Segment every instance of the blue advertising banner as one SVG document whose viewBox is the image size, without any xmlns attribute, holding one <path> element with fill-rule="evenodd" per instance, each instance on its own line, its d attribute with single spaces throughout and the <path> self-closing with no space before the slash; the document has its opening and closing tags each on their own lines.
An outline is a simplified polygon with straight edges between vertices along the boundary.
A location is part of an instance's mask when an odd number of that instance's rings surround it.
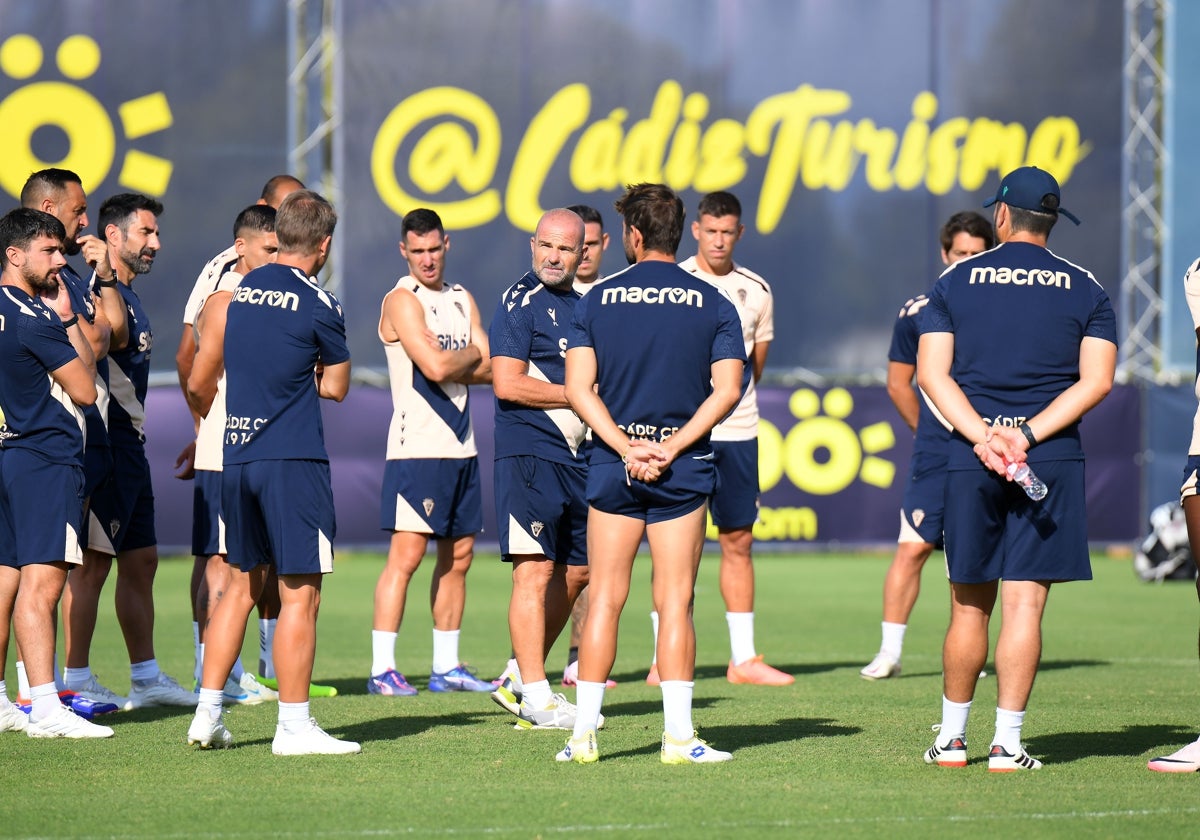
<svg viewBox="0 0 1200 840">
<path fill-rule="evenodd" d="M 229 245 L 237 212 L 257 200 L 265 180 L 287 169 L 287 79 L 286 4 L 271 0 L 219 0 L 191 3 L 126 0 L 99 3 L 88 0 L 0 0 L 0 213 L 18 204 L 22 185 L 32 172 L 49 166 L 69 169 L 79 174 L 88 197 L 89 233 L 96 233 L 96 214 L 105 198 L 120 192 L 141 192 L 165 204 L 159 225 L 162 245 L 151 272 L 134 284 L 154 327 L 156 350 L 151 360 L 156 371 L 173 371 L 184 305 L 196 277 L 209 258 Z M 84 263 L 77 257 L 70 260 L 81 271 Z"/>
<path fill-rule="evenodd" d="M 405 269 L 396 248 L 401 214 L 422 204 L 439 210 L 451 235 L 448 278 L 470 287 L 485 310 L 528 265 L 527 239 L 542 209 L 583 201 L 599 207 L 614 232 L 612 201 L 629 181 L 664 181 L 680 192 L 692 216 L 702 193 L 725 188 L 741 197 L 747 231 L 736 257 L 773 283 L 779 326 L 767 368 L 863 373 L 882 370 L 893 313 L 902 301 L 929 287 L 940 270 L 936 231 L 951 213 L 980 206 L 1003 172 L 1023 163 L 1041 164 L 1063 180 L 1065 205 L 1083 216 L 1084 227 L 1062 226 L 1051 239 L 1054 250 L 1093 271 L 1115 297 L 1119 258 L 1122 49 L 1123 15 L 1109 2 L 808 0 L 452 0 L 334 1 L 337 69 L 330 91 L 338 106 L 332 167 L 343 194 L 334 251 L 356 367 L 384 367 L 375 328 L 379 299 Z M 187 288 L 207 259 L 228 244 L 232 220 L 288 162 L 288 5 L 277 0 L 214 0 L 192 4 L 141 0 L 0 0 L 0 190 L 14 206 L 26 176 L 45 165 L 73 168 L 83 177 L 93 211 L 115 191 L 138 190 L 163 199 L 163 251 L 138 289 L 156 330 L 155 371 L 170 372 Z M 605 270 L 620 268 L 622 250 L 613 245 Z M 679 257 L 694 248 L 687 233 Z"/>
<path fill-rule="evenodd" d="M 928 288 L 942 268 L 936 232 L 954 211 L 981 208 L 1004 172 L 1023 164 L 1040 164 L 1064 182 L 1064 206 L 1080 211 L 1084 226 L 1060 225 L 1050 243 L 1057 253 L 1092 270 L 1114 297 L 1119 277 L 1122 43 L 1123 16 L 1112 3 L 960 0 L 841 0 L 602 0 L 578 2 L 444 0 L 436 3 L 343 3 L 345 101 L 342 182 L 347 199 L 342 253 L 349 269 L 343 294 L 357 363 L 381 366 L 383 354 L 373 336 L 378 300 L 405 269 L 397 249 L 400 216 L 419 206 L 436 209 L 450 232 L 447 278 L 471 289 L 484 309 L 528 268 L 527 239 L 543 209 L 583 202 L 600 209 L 610 232 L 620 232 L 611 204 L 628 182 L 665 182 L 682 194 L 692 220 L 701 194 L 728 189 L 740 197 L 747 230 L 735 256 L 773 284 L 779 323 L 767 368 L 863 372 L 883 369 L 894 310 L 906 299 Z M 615 240 L 601 270 L 611 273 L 625 263 Z M 685 232 L 680 259 L 695 251 Z"/>
<path fill-rule="evenodd" d="M 891 544 L 899 533 L 899 513 L 913 441 L 882 387 L 791 389 L 765 387 L 759 392 L 762 420 L 760 427 L 761 518 L 754 530 L 760 547 Z M 382 388 L 354 387 L 343 404 L 325 404 L 323 414 L 335 494 L 338 546 L 382 546 L 388 537 L 378 522 L 387 429 L 392 411 L 390 393 Z M 1138 497 L 1141 430 L 1140 391 L 1133 387 L 1117 387 L 1081 426 L 1087 455 L 1089 539 L 1095 542 L 1129 541 L 1139 537 L 1143 526 Z M 171 478 L 170 466 L 190 438 L 190 420 L 177 389 L 161 388 L 151 390 L 147 413 L 147 437 L 154 478 L 160 544 L 184 548 L 190 543 L 191 484 Z M 494 546 L 497 538 L 492 480 L 494 403 L 489 388 L 474 388 L 470 397 L 484 493 L 484 530 L 479 543 Z"/>
</svg>

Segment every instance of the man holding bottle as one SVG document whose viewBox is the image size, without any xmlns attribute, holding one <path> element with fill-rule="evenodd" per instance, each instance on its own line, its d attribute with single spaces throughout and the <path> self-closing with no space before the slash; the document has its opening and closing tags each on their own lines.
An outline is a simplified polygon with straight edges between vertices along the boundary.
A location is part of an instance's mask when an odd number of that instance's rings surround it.
<svg viewBox="0 0 1200 840">
<path fill-rule="evenodd" d="M 988 653 L 988 625 L 998 594 L 1001 601 L 1001 627 L 995 655 L 998 690 L 995 734 L 988 756 L 989 771 L 1002 772 L 1040 768 L 1020 743 L 1023 718 L 1041 655 L 1041 622 L 1051 582 L 1091 579 L 1084 502 L 1084 456 L 1078 432 L 1079 419 L 1111 391 L 1117 355 L 1115 317 L 1107 295 L 1089 272 L 1052 254 L 1045 243 L 1060 214 L 1078 224 L 1078 219 L 1060 207 L 1060 187 L 1052 175 L 1035 167 L 1021 167 L 1008 174 L 985 206 L 993 206 L 997 248 L 947 269 L 936 283 L 923 321 L 918 354 L 918 383 L 955 430 L 949 449 L 944 535 L 951 592 L 951 619 L 943 650 L 943 712 L 939 735 L 924 757 L 927 763 L 959 768 L 967 763 L 966 723 L 977 680 Z M 1036 501 L 1012 483 L 1009 468 L 1027 461 L 1048 487 L 1048 495 Z"/>
</svg>

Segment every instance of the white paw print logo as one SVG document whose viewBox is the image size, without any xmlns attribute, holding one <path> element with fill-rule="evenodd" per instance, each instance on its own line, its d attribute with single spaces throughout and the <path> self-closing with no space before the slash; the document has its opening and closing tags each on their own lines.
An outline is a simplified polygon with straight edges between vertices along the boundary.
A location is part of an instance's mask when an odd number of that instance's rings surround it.
<svg viewBox="0 0 1200 840">
<path fill-rule="evenodd" d="M 79 175 L 87 191 L 105 181 L 117 159 L 117 137 L 113 118 L 95 96 L 73 83 L 61 81 L 35 81 L 18 88 L 0 101 L 0 187 L 15 199 L 31 172 L 50 167 L 67 168 Z M 129 142 L 162 131 L 174 123 L 165 94 L 157 91 L 122 103 L 116 109 L 123 139 Z M 124 152 L 117 180 L 122 187 L 159 197 L 166 192 L 174 166 L 169 160 L 131 148 Z M 79 33 L 66 38 L 57 48 L 54 64 L 65 79 L 80 81 L 93 77 L 101 64 L 101 51 L 95 40 Z M 43 47 L 34 36 L 17 33 L 0 44 L 0 69 L 9 79 L 22 80 L 33 78 L 44 66 Z M 53 155 L 62 152 L 58 159 L 43 159 L 40 153 Z"/>
</svg>

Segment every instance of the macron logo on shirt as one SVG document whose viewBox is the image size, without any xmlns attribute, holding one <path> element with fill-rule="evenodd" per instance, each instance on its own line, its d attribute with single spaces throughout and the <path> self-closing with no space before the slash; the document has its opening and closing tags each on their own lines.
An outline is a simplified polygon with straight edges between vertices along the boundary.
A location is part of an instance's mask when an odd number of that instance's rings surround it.
<svg viewBox="0 0 1200 840">
<path fill-rule="evenodd" d="M 703 295 L 697 290 L 678 287 L 665 288 L 645 287 L 611 287 L 604 285 L 601 295 L 601 305 L 613 303 L 648 304 L 669 304 L 693 306 L 701 309 L 703 305 Z"/>
<path fill-rule="evenodd" d="M 1065 272 L 1042 269 L 1030 269 L 1003 267 L 972 267 L 970 274 L 969 284 L 990 284 L 1035 285 L 1050 286 L 1071 290 L 1071 276 Z"/>
<path fill-rule="evenodd" d="M 238 287 L 233 295 L 233 300 L 250 304 L 267 306 L 298 311 L 299 296 L 292 292 L 283 292 L 275 290 L 264 290 L 243 286 Z"/>
</svg>

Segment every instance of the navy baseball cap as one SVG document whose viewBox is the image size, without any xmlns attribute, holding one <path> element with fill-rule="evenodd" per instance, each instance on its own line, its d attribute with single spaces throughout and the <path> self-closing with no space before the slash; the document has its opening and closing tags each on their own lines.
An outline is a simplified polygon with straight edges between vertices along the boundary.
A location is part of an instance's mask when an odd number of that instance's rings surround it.
<svg viewBox="0 0 1200 840">
<path fill-rule="evenodd" d="M 998 202 L 1019 208 L 1039 212 L 1056 213 L 1066 217 L 1076 225 L 1080 225 L 1080 220 L 1067 210 L 1059 206 L 1060 196 L 1059 184 L 1051 174 L 1035 166 L 1025 166 L 1014 170 L 1004 177 L 995 196 L 984 202 L 983 207 L 988 207 Z"/>
</svg>

